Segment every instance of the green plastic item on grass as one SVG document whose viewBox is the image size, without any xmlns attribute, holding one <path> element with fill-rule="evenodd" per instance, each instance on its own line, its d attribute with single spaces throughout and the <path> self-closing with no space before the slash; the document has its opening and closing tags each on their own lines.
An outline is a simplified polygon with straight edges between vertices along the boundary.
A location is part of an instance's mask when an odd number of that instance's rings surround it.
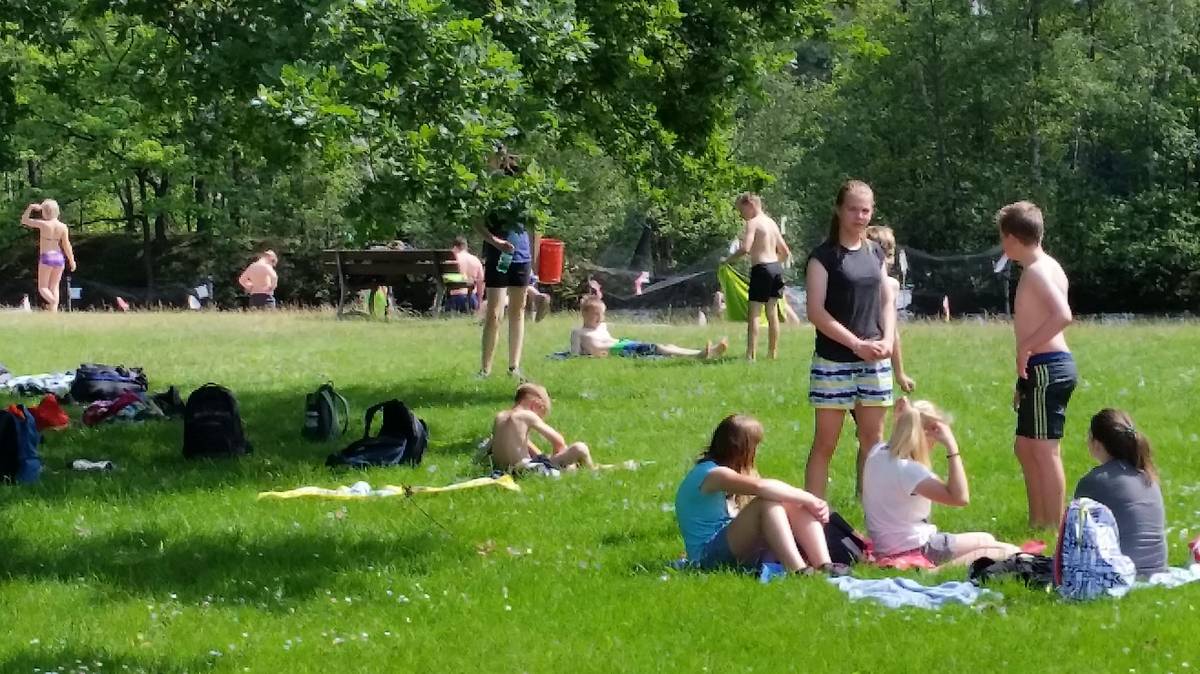
<svg viewBox="0 0 1200 674">
<path fill-rule="evenodd" d="M 718 268 L 717 273 L 718 280 L 725 298 L 726 310 L 726 318 L 731 321 L 740 322 L 746 322 L 749 309 L 749 280 L 730 265 L 726 263 L 721 263 Z M 777 303 L 777 311 L 781 320 L 785 318 L 785 313 L 782 303 L 785 299 Z M 759 319 L 760 324 L 765 325 L 766 321 L 765 308 Z"/>
</svg>

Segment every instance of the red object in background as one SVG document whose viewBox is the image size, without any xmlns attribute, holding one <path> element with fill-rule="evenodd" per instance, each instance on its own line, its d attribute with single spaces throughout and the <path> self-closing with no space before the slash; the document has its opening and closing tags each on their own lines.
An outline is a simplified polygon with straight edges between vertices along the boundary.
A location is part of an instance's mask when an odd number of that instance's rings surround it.
<svg viewBox="0 0 1200 674">
<path fill-rule="evenodd" d="M 544 238 L 540 240 L 537 272 L 539 284 L 556 284 L 561 283 L 564 260 L 564 243 L 556 239 Z"/>
<path fill-rule="evenodd" d="M 1200 563 L 1200 535 L 1189 544 L 1189 549 L 1192 554 L 1193 560 Z"/>
<path fill-rule="evenodd" d="M 69 418 L 53 394 L 47 394 L 38 405 L 29 409 L 35 420 L 38 430 L 59 430 L 65 428 L 69 425 Z"/>
</svg>

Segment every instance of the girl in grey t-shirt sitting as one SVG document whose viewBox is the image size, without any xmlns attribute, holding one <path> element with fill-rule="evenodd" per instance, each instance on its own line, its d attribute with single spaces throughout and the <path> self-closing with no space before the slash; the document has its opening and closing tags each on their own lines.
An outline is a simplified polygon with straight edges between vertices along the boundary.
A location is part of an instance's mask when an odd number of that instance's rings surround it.
<svg viewBox="0 0 1200 674">
<path fill-rule="evenodd" d="M 1122 410 L 1106 408 L 1095 414 L 1091 419 L 1087 444 L 1091 455 L 1100 465 L 1094 468 L 1078 482 L 1074 496 L 1089 498 L 1108 506 L 1117 521 L 1122 552 L 1133 560 L 1140 578 L 1167 570 L 1167 553 L 1165 537 L 1165 511 L 1157 473 L 1151 458 L 1151 448 L 1148 438 L 1135 428 L 1132 418 Z"/>
</svg>

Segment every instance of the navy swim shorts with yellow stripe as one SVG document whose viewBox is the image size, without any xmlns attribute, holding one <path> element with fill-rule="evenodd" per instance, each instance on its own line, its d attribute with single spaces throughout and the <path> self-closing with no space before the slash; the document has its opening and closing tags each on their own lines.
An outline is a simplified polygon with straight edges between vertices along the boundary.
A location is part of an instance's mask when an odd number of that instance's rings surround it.
<svg viewBox="0 0 1200 674">
<path fill-rule="evenodd" d="M 809 397 L 810 403 L 814 408 L 851 410 L 857 405 L 872 407 L 890 407 L 893 403 L 893 375 L 890 360 L 839 362 L 826 359 L 814 354 L 810 374 L 810 386 Z"/>
<path fill-rule="evenodd" d="M 1061 439 L 1064 433 L 1066 408 L 1078 381 L 1078 372 L 1072 354 L 1068 352 L 1051 352 L 1033 355 L 1028 362 L 1026 378 L 1018 378 L 1016 386 L 1018 398 L 1016 435 L 1033 439 Z"/>
</svg>

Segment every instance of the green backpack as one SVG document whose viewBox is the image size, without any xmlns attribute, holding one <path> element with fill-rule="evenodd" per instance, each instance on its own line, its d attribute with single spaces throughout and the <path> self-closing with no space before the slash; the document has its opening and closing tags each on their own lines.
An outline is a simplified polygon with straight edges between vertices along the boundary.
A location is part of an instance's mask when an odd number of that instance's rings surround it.
<svg viewBox="0 0 1200 674">
<path fill-rule="evenodd" d="M 320 386 L 315 392 L 306 395 L 306 405 L 302 436 L 307 439 L 315 441 L 325 441 L 335 439 L 347 431 L 349 420 L 349 408 L 347 400 L 335 391 L 331 382 Z"/>
</svg>

